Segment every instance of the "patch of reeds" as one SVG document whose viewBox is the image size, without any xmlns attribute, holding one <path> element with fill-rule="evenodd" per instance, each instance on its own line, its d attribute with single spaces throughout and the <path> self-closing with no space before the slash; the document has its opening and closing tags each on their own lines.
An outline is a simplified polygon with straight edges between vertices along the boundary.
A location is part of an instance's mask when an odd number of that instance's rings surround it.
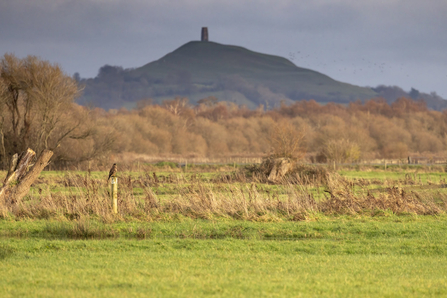
<svg viewBox="0 0 447 298">
<path fill-rule="evenodd" d="M 133 219 L 148 221 L 172 220 L 181 217 L 208 219 L 223 218 L 254 221 L 279 221 L 288 220 L 297 221 L 312 218 L 316 213 L 333 214 L 380 214 L 380 210 L 397 214 L 439 214 L 447 212 L 447 195 L 435 190 L 427 191 L 406 190 L 400 186 L 383 188 L 380 192 L 369 189 L 365 182 L 357 183 L 353 180 L 347 180 L 334 173 L 314 174 L 324 176 L 326 180 L 312 180 L 308 178 L 313 172 L 309 171 L 307 176 L 296 176 L 284 181 L 276 188 L 268 188 L 263 184 L 253 182 L 239 183 L 217 182 L 209 183 L 199 179 L 184 184 L 185 177 L 172 178 L 176 187 L 176 193 L 162 196 L 156 195 L 152 189 L 153 181 L 149 182 L 144 176 L 133 178 L 129 176 L 120 178 L 118 199 L 119 213 L 113 214 L 107 186 L 104 181 L 78 176 L 67 176 L 58 182 L 68 186 L 65 192 L 29 195 L 24 200 L 12 203 L 0 202 L 0 218 L 9 217 L 39 219 L 60 219 L 73 221 L 70 225 L 62 224 L 58 232 L 70 238 L 113 237 L 116 232 L 99 230 L 81 219 L 86 218 L 99 218 L 103 223 Z M 150 231 L 135 231 L 138 238 L 144 239 L 150 235 Z M 325 185 L 319 186 L 320 194 L 308 185 Z M 137 186 L 140 190 L 137 196 L 134 191 Z"/>
</svg>

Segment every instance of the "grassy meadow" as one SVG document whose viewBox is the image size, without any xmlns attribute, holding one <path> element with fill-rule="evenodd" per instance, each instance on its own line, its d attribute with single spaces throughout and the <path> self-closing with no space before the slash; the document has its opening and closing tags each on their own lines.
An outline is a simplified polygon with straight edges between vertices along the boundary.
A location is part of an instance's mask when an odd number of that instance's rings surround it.
<svg viewBox="0 0 447 298">
<path fill-rule="evenodd" d="M 111 212 L 106 171 L 43 172 L 25 199 L 13 205 L 3 202 L 0 208 L 0 297 L 147 297 L 379 297 L 442 297 L 447 295 L 447 205 L 444 167 L 341 168 L 322 177 L 312 174 L 274 184 L 264 182 L 255 175 L 243 174 L 242 167 L 226 166 L 190 166 L 186 169 L 167 164 L 141 166 L 138 172 L 130 167 L 119 172 L 119 215 Z"/>
</svg>

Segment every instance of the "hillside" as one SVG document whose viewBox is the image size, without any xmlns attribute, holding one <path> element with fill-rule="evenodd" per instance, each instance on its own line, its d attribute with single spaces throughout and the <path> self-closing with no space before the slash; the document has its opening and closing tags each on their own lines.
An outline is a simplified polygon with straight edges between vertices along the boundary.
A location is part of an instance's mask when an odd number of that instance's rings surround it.
<svg viewBox="0 0 447 298">
<path fill-rule="evenodd" d="M 84 94 L 79 103 L 102 107 L 106 109 L 123 107 L 134 108 L 139 100 L 150 98 L 159 103 L 165 99 L 171 99 L 177 96 L 186 97 L 193 103 L 209 96 L 215 96 L 218 100 L 233 102 L 254 108 L 261 104 L 268 107 L 278 106 L 281 101 L 290 102 L 305 99 L 314 99 L 322 103 L 329 102 L 346 103 L 351 101 L 368 99 L 378 96 L 377 92 L 370 88 L 361 87 L 339 82 L 321 73 L 308 69 L 298 67 L 288 60 L 281 57 L 254 52 L 241 47 L 221 44 L 212 42 L 191 41 L 158 60 L 135 69 L 126 69 L 107 65 L 101 68 L 96 78 L 81 80 L 85 87 Z"/>
<path fill-rule="evenodd" d="M 239 104 L 244 104 L 252 108 L 262 104 L 272 107 L 278 105 L 281 100 L 292 101 L 303 99 L 315 99 L 321 102 L 345 102 L 373 97 L 377 94 L 373 90 L 338 82 L 325 75 L 311 70 L 298 67 L 285 58 L 254 52 L 241 47 L 225 45 L 212 42 L 191 41 L 158 60 L 135 69 L 123 69 L 119 67 L 105 66 L 101 68 L 97 77 L 93 79 L 81 80 L 85 87 L 84 96 L 78 101 L 82 104 L 89 104 L 105 108 L 134 107 L 138 100 L 150 98 L 157 102 L 177 96 L 188 97 L 192 103 L 209 96 L 215 96 L 220 100 L 230 101 Z"/>
</svg>

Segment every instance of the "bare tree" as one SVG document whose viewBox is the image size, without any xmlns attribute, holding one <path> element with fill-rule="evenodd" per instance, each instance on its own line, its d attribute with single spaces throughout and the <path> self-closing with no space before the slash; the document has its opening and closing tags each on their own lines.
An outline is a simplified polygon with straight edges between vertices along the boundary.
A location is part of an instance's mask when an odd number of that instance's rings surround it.
<svg viewBox="0 0 447 298">
<path fill-rule="evenodd" d="M 169 111 L 173 114 L 177 116 L 177 115 L 181 115 L 188 107 L 188 100 L 187 98 L 183 98 L 177 97 L 173 100 L 167 100 L 163 101 L 163 107 Z"/>
<path fill-rule="evenodd" d="M 6 86 L 0 78 L 0 169 L 3 169 L 5 166 L 6 150 L 5 146 L 4 129 L 5 118 L 6 108 L 5 98 L 8 91 Z"/>
<path fill-rule="evenodd" d="M 12 156 L 8 173 L 3 186 L 0 190 L 0 201 L 9 204 L 14 204 L 19 201 L 27 194 L 33 182 L 48 163 L 53 154 L 53 150 L 66 138 L 71 137 L 83 138 L 87 133 L 81 134 L 76 131 L 83 121 L 80 117 L 73 117 L 73 102 L 80 92 L 76 81 L 64 73 L 58 65 L 40 59 L 34 56 L 29 56 L 24 59 L 20 59 L 10 54 L 6 54 L 0 61 L 0 152 L 3 165 L 7 156 L 6 147 Z M 35 151 L 41 152 L 32 166 L 32 161 L 36 155 Z M 4 141 L 8 140 L 7 147 Z"/>
<path fill-rule="evenodd" d="M 82 122 L 72 123 L 67 126 L 73 101 L 80 94 L 80 90 L 75 80 L 63 72 L 59 66 L 32 56 L 21 59 L 7 53 L 0 61 L 0 102 L 4 103 L 6 108 L 0 116 L 8 121 L 7 131 L 1 131 L 2 135 L 8 136 L 8 143 L 9 155 L 23 151 L 30 147 L 37 151 L 56 148 L 63 139 L 72 135 Z"/>
</svg>

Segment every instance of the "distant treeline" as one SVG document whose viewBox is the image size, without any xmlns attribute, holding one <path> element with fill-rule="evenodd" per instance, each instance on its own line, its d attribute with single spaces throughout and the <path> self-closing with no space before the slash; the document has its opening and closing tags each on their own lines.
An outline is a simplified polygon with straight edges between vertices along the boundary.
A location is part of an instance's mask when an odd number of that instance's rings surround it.
<svg viewBox="0 0 447 298">
<path fill-rule="evenodd" d="M 409 154 L 443 155 L 447 144 L 447 110 L 443 112 L 428 110 L 424 102 L 405 98 L 401 98 L 390 105 L 383 99 L 372 99 L 364 103 L 356 102 L 346 106 L 330 103 L 323 106 L 314 101 L 303 101 L 266 111 L 261 106 L 257 111 L 222 102 L 217 102 L 215 98 L 207 98 L 194 106 L 188 105 L 187 99 L 178 98 L 156 105 L 141 101 L 137 109 L 129 111 L 125 109 L 107 111 L 97 108 L 89 111 L 89 120 L 84 122 L 85 128 L 91 130 L 90 137 L 80 140 L 67 138 L 57 152 L 56 162 L 65 160 L 76 161 L 108 157 L 112 153 L 121 153 L 130 152 L 149 155 L 212 156 L 232 156 L 263 155 L 270 152 L 269 138 L 275 127 L 282 123 L 292 124 L 303 137 L 303 146 L 308 154 L 331 159 L 327 152 L 329 146 L 349 146 L 344 149 L 345 159 L 392 158 L 406 158 Z M 345 153 L 354 148 L 354 153 Z"/>
<path fill-rule="evenodd" d="M 447 109 L 441 112 L 428 109 L 425 101 L 402 97 L 390 104 L 386 99 L 374 99 L 364 102 L 355 102 L 344 105 L 332 103 L 322 105 L 313 100 L 292 102 L 283 101 L 277 108 L 267 109 L 262 105 L 255 109 L 226 102 L 219 102 L 217 98 L 211 96 L 190 104 L 187 98 L 180 97 L 154 104 L 150 99 L 138 101 L 136 109 L 105 110 L 101 108 L 90 108 L 73 103 L 81 91 L 77 82 L 80 78 L 73 78 L 64 73 L 59 66 L 32 56 L 21 59 L 6 53 L 0 60 L 0 168 L 7 169 L 11 156 L 31 148 L 38 153 L 45 149 L 54 150 L 53 164 L 76 163 L 95 160 L 109 162 L 111 155 L 131 153 L 155 156 L 207 157 L 263 156 L 269 153 L 273 156 L 304 157 L 304 152 L 320 161 L 344 162 L 373 158 L 406 158 L 409 154 L 443 155 L 447 144 Z M 421 94 L 413 89 L 410 95 L 414 98 L 420 98 Z M 382 89 L 375 92 L 390 92 L 390 89 Z"/>
</svg>

